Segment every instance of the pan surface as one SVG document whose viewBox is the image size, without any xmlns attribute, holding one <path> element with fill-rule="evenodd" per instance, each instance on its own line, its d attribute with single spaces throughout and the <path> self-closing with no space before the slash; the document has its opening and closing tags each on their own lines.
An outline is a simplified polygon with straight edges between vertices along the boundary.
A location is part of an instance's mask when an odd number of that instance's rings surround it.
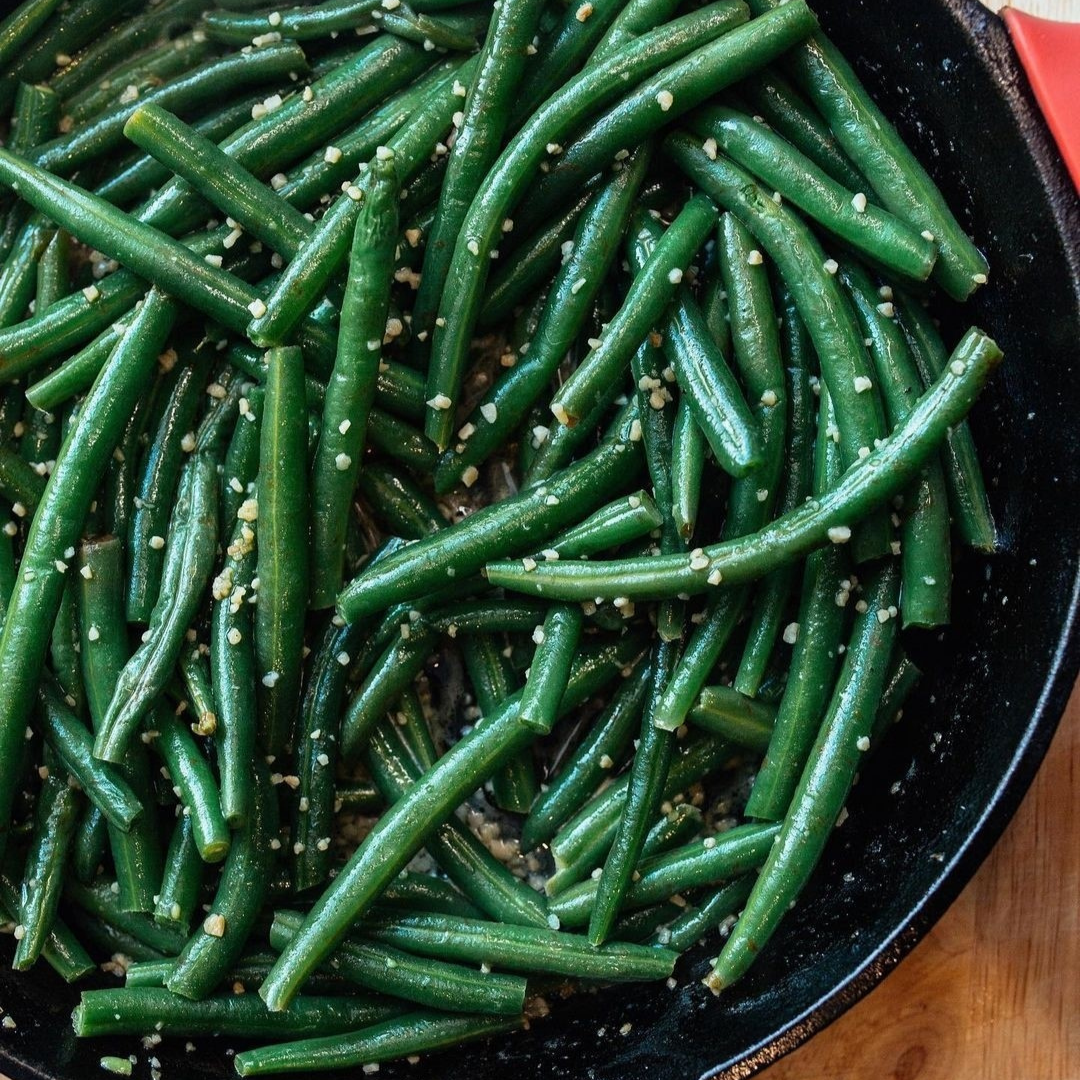
<svg viewBox="0 0 1080 1080">
<path fill-rule="evenodd" d="M 1008 357 L 972 418 L 1004 547 L 992 560 L 966 554 L 957 561 L 953 628 L 911 646 L 927 675 L 900 723 L 867 767 L 849 803 L 849 813 L 811 884 L 749 976 L 717 1000 L 698 984 L 713 950 L 700 948 L 680 963 L 674 990 L 662 984 L 614 988 L 551 1003 L 551 1015 L 522 1034 L 424 1059 L 419 1065 L 383 1065 L 379 1076 L 450 1080 L 504 1080 L 507 1075 L 624 1080 L 748 1076 L 815 1033 L 875 985 L 942 914 L 990 850 L 1024 794 L 1046 750 L 1076 675 L 1080 652 L 1076 621 L 1080 527 L 1080 209 L 999 21 L 971 0 L 895 0 L 884 9 L 874 0 L 813 0 L 821 20 L 931 172 L 992 263 L 992 279 L 962 315 L 991 332 Z M 16 1080 L 97 1077 L 102 1054 L 137 1054 L 136 1076 L 148 1076 L 147 1058 L 157 1056 L 165 1079 L 234 1076 L 224 1040 L 197 1039 L 192 1053 L 177 1039 L 146 1052 L 135 1038 L 76 1044 L 68 1019 L 77 995 L 44 970 L 18 976 L 8 969 L 9 943 L 0 959 L 0 1004 L 18 1027 L 0 1032 L 0 1069 Z"/>
</svg>

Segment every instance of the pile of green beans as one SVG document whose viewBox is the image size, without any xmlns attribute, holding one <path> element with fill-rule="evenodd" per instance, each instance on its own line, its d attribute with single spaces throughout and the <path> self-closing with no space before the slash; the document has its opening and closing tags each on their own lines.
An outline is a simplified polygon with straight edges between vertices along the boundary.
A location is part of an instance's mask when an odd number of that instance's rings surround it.
<svg viewBox="0 0 1080 1080">
<path fill-rule="evenodd" d="M 274 9 L 255 0 L 24 0 L 0 22 L 0 911 L 14 930 L 14 968 L 45 962 L 66 982 L 128 968 L 126 984 L 84 991 L 72 1017 L 77 1036 L 240 1037 L 261 1044 L 233 1056 L 240 1076 L 364 1066 L 509 1032 L 543 1013 L 544 988 L 680 978 L 680 955 L 707 939 L 720 948 L 704 984 L 719 994 L 753 964 L 816 868 L 865 756 L 885 735 L 920 676 L 903 640 L 948 625 L 953 560 L 996 548 L 996 530 L 967 416 L 1002 355 L 978 328 L 946 342 L 934 316 L 987 283 L 987 262 L 802 0 L 598 0 L 556 8 L 539 0 L 322 0 Z"/>
</svg>

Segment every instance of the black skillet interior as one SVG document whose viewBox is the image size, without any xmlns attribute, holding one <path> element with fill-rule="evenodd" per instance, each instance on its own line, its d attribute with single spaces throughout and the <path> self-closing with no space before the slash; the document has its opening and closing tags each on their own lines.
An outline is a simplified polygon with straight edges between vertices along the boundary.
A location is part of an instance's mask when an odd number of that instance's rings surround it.
<svg viewBox="0 0 1080 1080">
<path fill-rule="evenodd" d="M 505 1077 L 746 1077 L 820 1029 L 879 981 L 942 913 L 992 846 L 1026 790 L 1052 735 L 1077 670 L 1076 600 L 1080 481 L 1080 210 L 998 20 L 971 0 L 895 0 L 884 12 L 876 0 L 813 0 L 816 12 L 935 177 L 991 260 L 993 281 L 968 308 L 968 317 L 994 334 L 1009 358 L 973 418 L 1004 543 L 1002 553 L 991 560 L 967 556 L 957 566 L 954 628 L 919 644 L 919 658 L 928 675 L 889 742 L 869 765 L 849 804 L 850 813 L 810 887 L 750 976 L 718 1001 L 699 986 L 710 949 L 699 949 L 680 964 L 676 989 L 661 984 L 610 989 L 552 1004 L 552 1015 L 526 1033 L 432 1057 L 416 1065 L 383 1065 L 382 1077 L 500 1080 Z M 0 1004 L 19 1026 L 0 1032 L 0 1067 L 15 1080 L 37 1077 L 67 1080 L 99 1075 L 102 1053 L 137 1054 L 136 1076 L 148 1075 L 147 1057 L 159 1058 L 164 1077 L 207 1078 L 233 1075 L 225 1042 L 199 1038 L 193 1053 L 168 1040 L 148 1054 L 135 1039 L 76 1045 L 68 1020 L 75 995 L 45 972 L 16 975 L 0 968 Z"/>
</svg>

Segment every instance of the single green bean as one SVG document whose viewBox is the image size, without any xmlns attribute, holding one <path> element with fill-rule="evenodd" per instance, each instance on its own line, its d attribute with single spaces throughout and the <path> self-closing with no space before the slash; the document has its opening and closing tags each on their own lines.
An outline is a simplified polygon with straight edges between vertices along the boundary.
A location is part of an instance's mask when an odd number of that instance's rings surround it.
<svg viewBox="0 0 1080 1080">
<path fill-rule="evenodd" d="M 770 850 L 741 916 L 704 983 L 717 994 L 741 976 L 752 963 L 813 872 L 848 795 L 872 729 L 876 708 L 886 681 L 889 659 L 897 631 L 897 619 L 891 617 L 899 596 L 899 572 L 894 560 L 873 568 L 865 588 L 867 610 L 857 617 L 837 686 L 777 838 Z"/>
<path fill-rule="evenodd" d="M 752 889 L 755 875 L 751 873 L 739 877 L 719 890 L 713 892 L 699 905 L 686 910 L 668 925 L 663 933 L 658 933 L 655 940 L 656 945 L 680 953 L 684 952 L 703 939 L 707 933 L 741 911 Z"/>
<path fill-rule="evenodd" d="M 751 698 L 728 686 L 714 685 L 704 687 L 687 717 L 690 722 L 735 744 L 760 754 L 766 753 L 776 718 L 775 706 Z"/>
<path fill-rule="evenodd" d="M 158 923 L 166 925 L 174 924 L 186 930 L 190 927 L 201 893 L 204 865 L 195 833 L 194 816 L 182 813 L 178 815 L 165 859 L 163 876 L 155 903 L 154 918 Z"/>
<path fill-rule="evenodd" d="M 7 68 L 20 54 L 41 27 L 48 20 L 59 5 L 59 0 L 23 0 L 0 24 L 0 70 Z"/>
<path fill-rule="evenodd" d="M 549 734 L 556 720 L 576 653 L 583 624 L 583 614 L 579 606 L 552 605 L 543 623 L 533 632 L 533 639 L 537 646 L 518 707 L 518 721 L 540 734 Z"/>
<path fill-rule="evenodd" d="M 303 614 L 307 605 L 307 564 L 309 515 L 307 489 L 307 421 L 302 353 L 298 347 L 271 349 L 262 424 L 257 499 L 260 522 L 256 569 L 259 580 L 259 601 L 255 606 L 254 631 L 256 670 L 260 673 L 259 698 L 259 730 L 265 751 L 278 755 L 291 741 L 300 694 L 304 624 Z"/>
</svg>

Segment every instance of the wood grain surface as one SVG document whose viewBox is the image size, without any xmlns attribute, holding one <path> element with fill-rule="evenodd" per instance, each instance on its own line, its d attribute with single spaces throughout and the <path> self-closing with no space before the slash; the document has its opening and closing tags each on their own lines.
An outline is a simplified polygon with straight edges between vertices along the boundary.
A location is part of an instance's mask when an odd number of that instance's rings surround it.
<svg viewBox="0 0 1080 1080">
<path fill-rule="evenodd" d="M 761 1080 L 1080 1080 L 1080 704 L 1079 683 L 1046 759 L 1021 808 L 985 864 L 935 928 L 876 990 L 814 1039 L 760 1075 Z"/>
</svg>

